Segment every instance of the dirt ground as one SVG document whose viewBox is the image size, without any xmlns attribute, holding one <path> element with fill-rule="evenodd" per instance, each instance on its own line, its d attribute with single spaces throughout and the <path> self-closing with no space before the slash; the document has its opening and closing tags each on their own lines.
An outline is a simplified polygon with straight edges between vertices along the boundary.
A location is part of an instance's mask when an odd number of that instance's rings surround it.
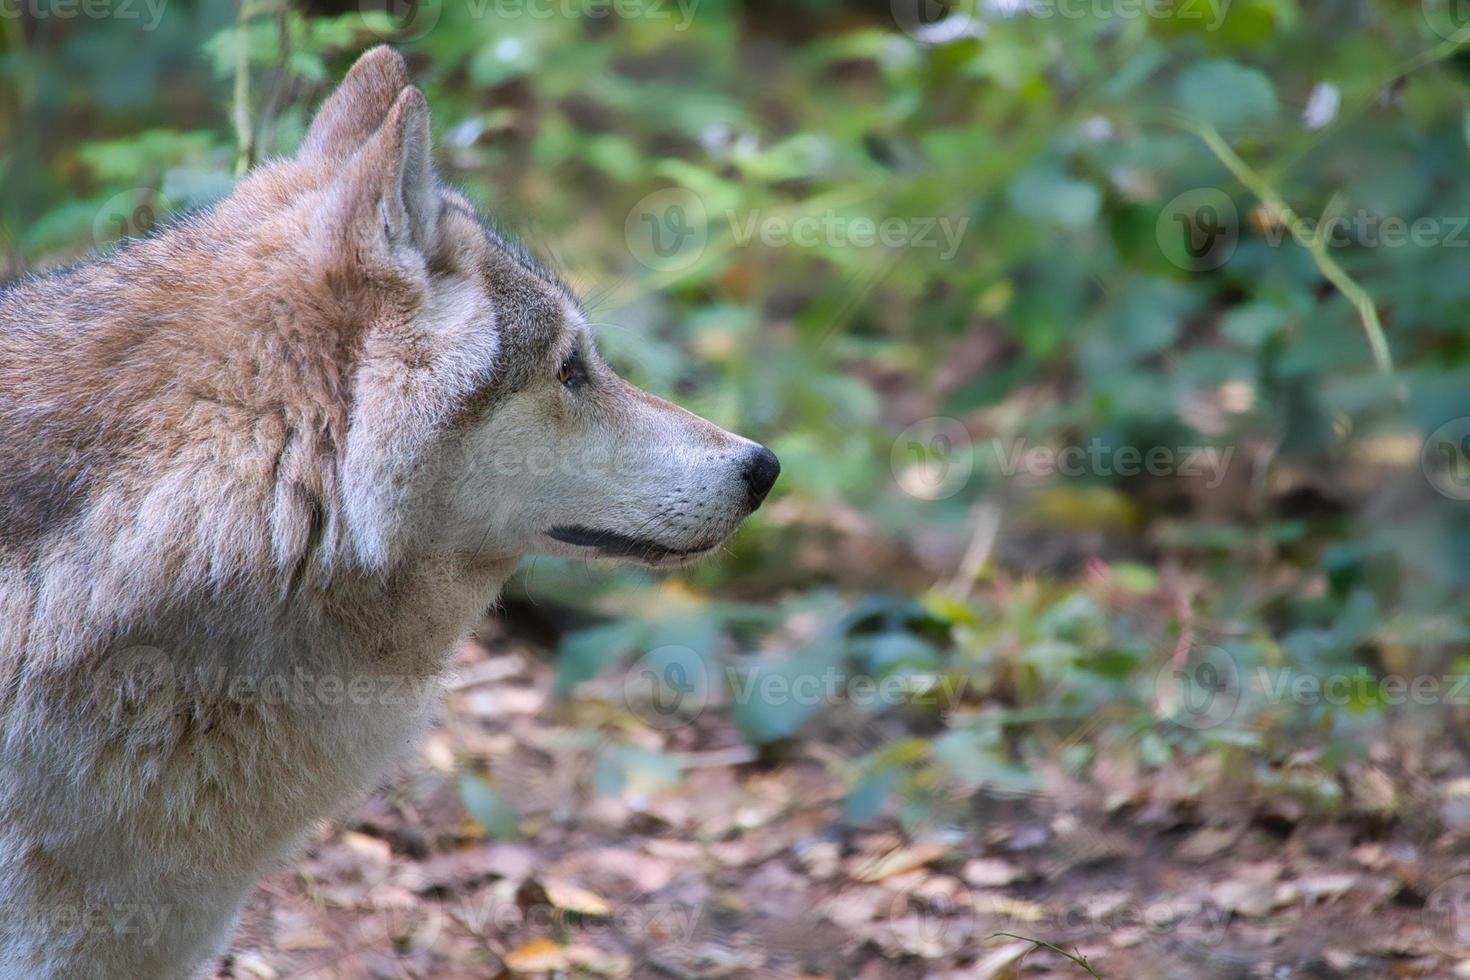
<svg viewBox="0 0 1470 980">
<path fill-rule="evenodd" d="M 492 624 L 462 650 L 446 717 L 391 780 L 342 823 L 322 827 L 297 863 L 270 876 L 251 900 L 221 978 L 753 977 L 760 978 L 1117 978 L 1470 977 L 1470 784 L 1457 751 L 1375 744 L 1346 784 L 1338 816 L 1312 818 L 1286 794 L 1269 801 L 1231 787 L 1230 764 L 1217 758 L 1141 776 L 1097 762 L 1086 785 L 1051 772 L 1044 795 L 984 800 L 947 830 L 849 829 L 841 823 L 840 746 L 814 737 L 758 756 L 716 711 L 675 732 L 647 727 L 624 708 L 618 677 L 582 686 L 570 701 L 552 698 L 553 671 L 545 658 Z M 511 808 L 515 839 L 489 839 L 461 802 L 463 773 L 483 773 Z M 683 769 L 677 781 L 660 776 L 657 760 L 672 756 Z M 645 765 L 610 766 L 605 748 L 615 742 L 621 757 Z"/>
</svg>

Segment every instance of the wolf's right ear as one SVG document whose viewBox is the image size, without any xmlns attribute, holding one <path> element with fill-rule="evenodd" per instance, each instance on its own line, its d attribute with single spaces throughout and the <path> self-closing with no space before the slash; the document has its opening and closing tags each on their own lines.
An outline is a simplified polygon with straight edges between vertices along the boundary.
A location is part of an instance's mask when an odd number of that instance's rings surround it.
<svg viewBox="0 0 1470 980">
<path fill-rule="evenodd" d="M 342 175 L 329 186 L 311 236 L 319 245 L 317 253 L 326 265 L 340 267 L 379 264 L 421 266 L 424 258 L 436 250 L 441 203 L 431 156 L 431 134 L 429 110 L 423 92 L 410 85 L 399 94 L 379 128 L 344 166 Z"/>
<path fill-rule="evenodd" d="M 381 126 L 398 96 L 409 84 L 406 63 L 398 52 L 388 46 L 379 46 L 363 54 L 353 66 L 341 84 L 319 111 L 313 122 L 298 154 L 299 159 L 344 160 L 358 150 Z"/>
</svg>

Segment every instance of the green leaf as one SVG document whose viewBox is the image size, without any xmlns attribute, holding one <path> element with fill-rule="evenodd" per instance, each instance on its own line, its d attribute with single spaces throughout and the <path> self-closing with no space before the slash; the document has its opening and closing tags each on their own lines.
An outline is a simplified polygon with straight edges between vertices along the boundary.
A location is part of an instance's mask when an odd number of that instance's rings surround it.
<svg viewBox="0 0 1470 980">
<path fill-rule="evenodd" d="M 1177 88 L 1177 100 L 1181 109 L 1225 131 L 1248 125 L 1272 122 L 1278 118 L 1280 110 L 1274 85 L 1270 78 L 1260 71 L 1229 60 L 1215 60 L 1196 64 L 1185 70 L 1180 77 Z"/>
<path fill-rule="evenodd" d="M 826 635 L 798 654 L 783 660 L 766 662 L 752 667 L 731 683 L 731 719 L 748 740 L 757 744 L 767 743 L 791 736 L 810 718 L 830 703 L 834 685 L 846 678 L 838 670 L 843 650 L 834 636 Z"/>
<path fill-rule="evenodd" d="M 971 730 L 951 731 L 933 743 L 932 755 L 939 768 L 960 783 L 975 789 L 983 788 L 1003 794 L 1020 794 L 1033 790 L 1037 784 L 1035 776 L 1028 770 L 1002 757 L 1003 750 L 997 744 L 992 733 Z"/>
<path fill-rule="evenodd" d="M 536 68 L 539 63 L 539 52 L 531 37 L 510 35 L 500 37 L 483 47 L 470 63 L 470 78 L 476 85 L 488 87 L 497 85 L 526 74 Z"/>
<path fill-rule="evenodd" d="M 1253 349 L 1258 348 L 1268 339 L 1284 328 L 1288 319 L 1287 311 L 1270 303 L 1256 302 L 1232 309 L 1223 319 L 1221 329 L 1225 337 L 1242 346 Z"/>
<path fill-rule="evenodd" d="M 562 639 L 558 647 L 557 666 L 554 693 L 559 697 L 565 696 L 579 684 L 591 679 L 613 664 L 621 660 L 637 646 L 646 633 L 644 625 L 636 620 L 620 620 L 567 634 Z"/>
<path fill-rule="evenodd" d="M 1056 170 L 1043 169 L 1030 171 L 1020 176 L 1010 187 L 1009 203 L 1019 213 L 1066 228 L 1081 228 L 1091 225 L 1097 218 L 1101 202 L 1101 194 L 1098 188 L 1089 182 L 1072 178 Z"/>
<path fill-rule="evenodd" d="M 628 745 L 611 745 L 597 755 L 594 783 L 598 793 L 607 796 L 615 796 L 630 793 L 646 796 L 677 788 L 683 770 L 677 759 L 667 753 Z"/>
<path fill-rule="evenodd" d="M 842 821 L 849 826 L 863 826 L 873 823 L 882 815 L 884 805 L 899 784 L 901 773 L 898 769 L 889 768 L 862 779 L 849 793 L 843 802 Z"/>
<path fill-rule="evenodd" d="M 467 773 L 460 778 L 459 786 L 461 799 L 469 814 L 485 833 L 491 837 L 502 840 L 513 839 L 519 836 L 519 816 L 509 804 L 484 781 Z"/>
</svg>

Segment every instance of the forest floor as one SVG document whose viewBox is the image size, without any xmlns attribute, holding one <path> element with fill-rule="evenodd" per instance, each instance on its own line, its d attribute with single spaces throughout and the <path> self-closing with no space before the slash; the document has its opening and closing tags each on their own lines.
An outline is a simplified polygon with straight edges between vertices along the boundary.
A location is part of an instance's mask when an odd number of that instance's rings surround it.
<svg viewBox="0 0 1470 980">
<path fill-rule="evenodd" d="M 958 830 L 905 834 L 896 826 L 854 831 L 839 819 L 845 788 L 833 772 L 836 747 L 810 738 L 758 756 L 718 712 L 705 712 L 694 725 L 667 732 L 644 726 L 618 705 L 619 679 L 583 685 L 574 700 L 553 699 L 553 668 L 525 642 L 490 623 L 461 652 L 445 718 L 393 778 L 342 822 L 321 827 L 297 862 L 269 876 L 249 903 L 222 978 L 754 977 L 759 978 L 1115 978 L 1470 977 L 1470 784 L 1457 751 L 1375 744 L 1344 790 L 1350 805 L 1330 821 L 1232 787 L 1230 763 L 1216 756 L 1142 777 L 1096 762 L 1085 784 L 1051 772 L 1045 793 L 986 800 Z M 652 773 L 610 787 L 598 733 L 616 729 L 619 741 L 680 762 L 677 785 Z M 466 811 L 461 783 L 465 772 L 487 772 L 514 811 L 503 839 L 490 838 Z"/>
</svg>

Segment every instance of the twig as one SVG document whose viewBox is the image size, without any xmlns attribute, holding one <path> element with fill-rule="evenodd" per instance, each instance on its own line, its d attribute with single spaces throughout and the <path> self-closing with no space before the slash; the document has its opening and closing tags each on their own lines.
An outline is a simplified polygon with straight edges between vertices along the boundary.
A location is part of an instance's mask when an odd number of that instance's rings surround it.
<svg viewBox="0 0 1470 980">
<path fill-rule="evenodd" d="M 276 123 L 287 92 L 293 88 L 289 66 L 292 48 L 289 16 L 290 12 L 289 0 L 281 0 L 277 3 L 275 12 L 277 23 L 278 56 L 270 92 L 255 129 L 254 143 L 256 156 L 269 155 L 274 144 Z"/>
<path fill-rule="evenodd" d="M 1103 980 L 1102 975 L 1097 972 L 1080 953 L 1071 953 L 1051 943 L 1006 932 L 993 933 L 989 938 L 1002 937 L 1015 939 L 1032 944 L 1033 948 L 1043 948 L 1058 954 L 1080 966 L 1087 971 L 1090 975 L 1098 980 Z"/>
<path fill-rule="evenodd" d="M 249 102 L 250 95 L 248 22 L 256 11 L 251 0 L 241 0 L 235 35 L 235 71 L 232 112 L 238 147 L 236 176 L 243 176 L 253 163 L 254 151 L 254 141 Z"/>
<path fill-rule="evenodd" d="M 951 598 L 962 601 L 969 597 L 977 580 L 988 561 L 997 538 L 1002 516 L 1001 508 L 991 500 L 982 499 L 975 504 L 972 514 L 973 529 L 970 542 L 954 576 L 942 591 Z"/>
<path fill-rule="evenodd" d="M 1193 598 L 1187 584 L 1180 583 L 1175 579 L 1170 590 L 1180 622 L 1180 632 L 1171 657 L 1171 666 L 1173 670 L 1178 671 L 1183 669 L 1195 644 L 1196 634 Z"/>
<path fill-rule="evenodd" d="M 1170 113 L 1169 118 L 1175 125 L 1198 136 L 1238 181 L 1280 217 L 1298 244 L 1308 251 L 1323 274 L 1357 309 L 1375 362 L 1382 373 L 1392 375 L 1394 371 L 1392 356 L 1375 306 L 1370 296 L 1329 254 L 1324 236 L 1313 233 L 1266 179 L 1242 160 L 1214 126 L 1200 119 L 1180 113 Z"/>
</svg>

